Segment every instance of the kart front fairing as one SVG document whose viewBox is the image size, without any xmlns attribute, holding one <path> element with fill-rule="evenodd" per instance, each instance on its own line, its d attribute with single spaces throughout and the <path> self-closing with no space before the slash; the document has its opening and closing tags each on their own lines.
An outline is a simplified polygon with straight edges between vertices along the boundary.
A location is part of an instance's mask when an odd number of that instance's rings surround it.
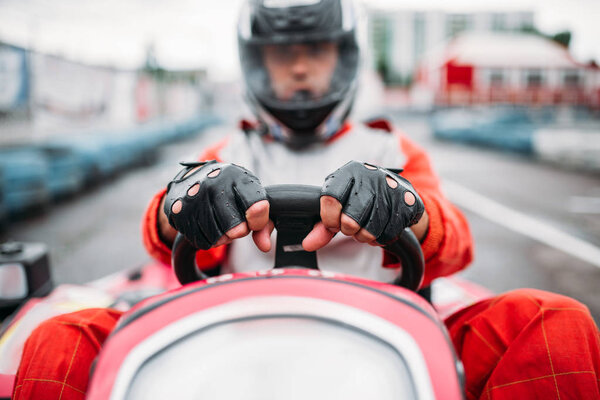
<svg viewBox="0 0 600 400">
<path fill-rule="evenodd" d="M 310 270 L 291 270 L 280 269 L 253 273 L 226 275 L 199 282 L 148 300 L 130 310 L 121 320 L 103 348 L 94 371 L 88 399 L 158 399 L 170 395 L 182 399 L 202 398 L 295 399 L 355 398 L 462 399 L 460 367 L 441 321 L 431 306 L 418 295 L 403 288 L 342 275 Z"/>
</svg>

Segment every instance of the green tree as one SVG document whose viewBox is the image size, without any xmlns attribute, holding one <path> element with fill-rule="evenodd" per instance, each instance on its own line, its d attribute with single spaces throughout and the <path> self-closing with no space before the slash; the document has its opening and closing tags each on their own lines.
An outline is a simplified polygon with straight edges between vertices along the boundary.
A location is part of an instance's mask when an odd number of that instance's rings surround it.
<svg viewBox="0 0 600 400">
<path fill-rule="evenodd" d="M 526 26 L 522 28 L 521 27 L 520 31 L 526 33 L 532 34 L 549 39 L 565 47 L 565 48 L 569 48 L 570 43 L 572 35 L 570 31 L 563 31 L 553 34 L 547 34 L 538 30 L 535 26 Z"/>
<path fill-rule="evenodd" d="M 569 48 L 570 43 L 571 39 L 571 32 L 569 31 L 563 31 L 555 34 L 549 37 L 549 38 L 565 47 L 565 48 Z"/>
</svg>

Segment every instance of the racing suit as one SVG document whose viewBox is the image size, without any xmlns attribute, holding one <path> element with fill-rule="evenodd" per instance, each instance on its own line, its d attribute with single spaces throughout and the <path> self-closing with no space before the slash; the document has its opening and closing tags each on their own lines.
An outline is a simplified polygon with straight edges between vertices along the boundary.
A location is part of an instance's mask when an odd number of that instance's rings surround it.
<svg viewBox="0 0 600 400">
<path fill-rule="evenodd" d="M 586 307 L 571 298 L 531 289 L 521 289 L 476 303 L 452 315 L 445 321 L 457 352 L 465 367 L 467 399 L 599 399 L 600 341 L 598 330 Z M 437 277 L 448 275 L 464 268 L 472 259 L 472 242 L 465 218 L 441 193 L 439 182 L 424 151 L 402 134 L 390 132 L 389 125 L 379 121 L 367 126 L 346 126 L 328 142 L 305 150 L 290 150 L 282 144 L 252 134 L 236 133 L 203 152 L 200 158 L 236 163 L 249 169 L 260 178 L 263 185 L 290 183 L 321 185 L 327 174 L 352 159 L 392 168 L 403 168 L 402 176 L 410 181 L 422 199 L 429 217 L 429 228 L 422 245 L 426 263 L 423 286 L 427 286 Z M 27 341 L 15 384 L 14 399 L 47 398 L 84 399 L 90 366 L 101 344 L 117 321 L 118 313 L 108 310 L 85 310 L 54 318 L 42 324 Z M 380 248 L 357 244 L 352 238 L 338 234 L 328 246 L 318 251 L 318 264 L 326 269 L 385 281 L 396 274 L 395 266 Z M 273 265 L 273 254 L 259 252 L 247 236 L 225 246 L 197 252 L 197 265 L 205 270 L 221 266 L 221 272 L 267 269 Z M 143 221 L 143 238 L 149 253 L 166 264 L 170 264 L 170 249 L 161 241 L 157 228 L 157 214 L 166 190 L 161 190 L 151 201 Z M 59 345 L 40 351 L 50 337 L 61 337 Z"/>
</svg>

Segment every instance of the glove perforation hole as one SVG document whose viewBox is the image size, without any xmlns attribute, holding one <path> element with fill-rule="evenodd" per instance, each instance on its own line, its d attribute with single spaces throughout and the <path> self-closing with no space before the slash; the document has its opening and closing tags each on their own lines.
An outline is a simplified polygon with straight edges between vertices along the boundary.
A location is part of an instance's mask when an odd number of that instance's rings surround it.
<svg viewBox="0 0 600 400">
<path fill-rule="evenodd" d="M 200 188 L 200 184 L 198 183 L 197 183 L 188 189 L 187 194 L 188 196 L 193 197 L 198 194 Z"/>
<path fill-rule="evenodd" d="M 175 214 L 177 214 L 181 212 L 183 205 L 182 201 L 179 199 L 173 203 L 171 207 L 171 211 Z"/>
<path fill-rule="evenodd" d="M 221 170 L 222 169 L 218 168 L 210 172 L 207 176 L 210 178 L 214 178 L 218 176 L 220 174 Z"/>
<path fill-rule="evenodd" d="M 406 205 L 407 204 L 408 206 L 412 206 L 416 203 L 416 199 L 415 195 L 411 192 L 410 191 L 406 191 L 404 194 L 403 199 Z"/>
<path fill-rule="evenodd" d="M 398 187 L 398 182 L 394 179 L 389 176 L 386 176 L 386 181 L 388 185 L 390 188 L 395 189 Z"/>
<path fill-rule="evenodd" d="M 194 173 L 202 167 L 202 165 L 198 166 L 197 166 L 191 169 L 187 172 L 185 174 L 181 179 L 182 180 L 186 178 Z"/>
</svg>

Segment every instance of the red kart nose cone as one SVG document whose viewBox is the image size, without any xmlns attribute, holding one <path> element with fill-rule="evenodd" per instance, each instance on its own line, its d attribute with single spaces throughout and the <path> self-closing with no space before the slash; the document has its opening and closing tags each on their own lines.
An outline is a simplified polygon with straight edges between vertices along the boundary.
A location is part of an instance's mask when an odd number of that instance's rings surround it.
<svg viewBox="0 0 600 400">
<path fill-rule="evenodd" d="M 88 399 L 150 399 L 177 393 L 177 398 L 237 398 L 250 396 L 254 398 L 346 398 L 377 398 L 462 399 L 461 388 L 456 358 L 441 323 L 428 303 L 410 291 L 396 287 L 319 271 L 279 269 L 246 274 L 225 275 L 186 286 L 133 309 L 124 317 L 103 348 L 91 381 Z"/>
</svg>

